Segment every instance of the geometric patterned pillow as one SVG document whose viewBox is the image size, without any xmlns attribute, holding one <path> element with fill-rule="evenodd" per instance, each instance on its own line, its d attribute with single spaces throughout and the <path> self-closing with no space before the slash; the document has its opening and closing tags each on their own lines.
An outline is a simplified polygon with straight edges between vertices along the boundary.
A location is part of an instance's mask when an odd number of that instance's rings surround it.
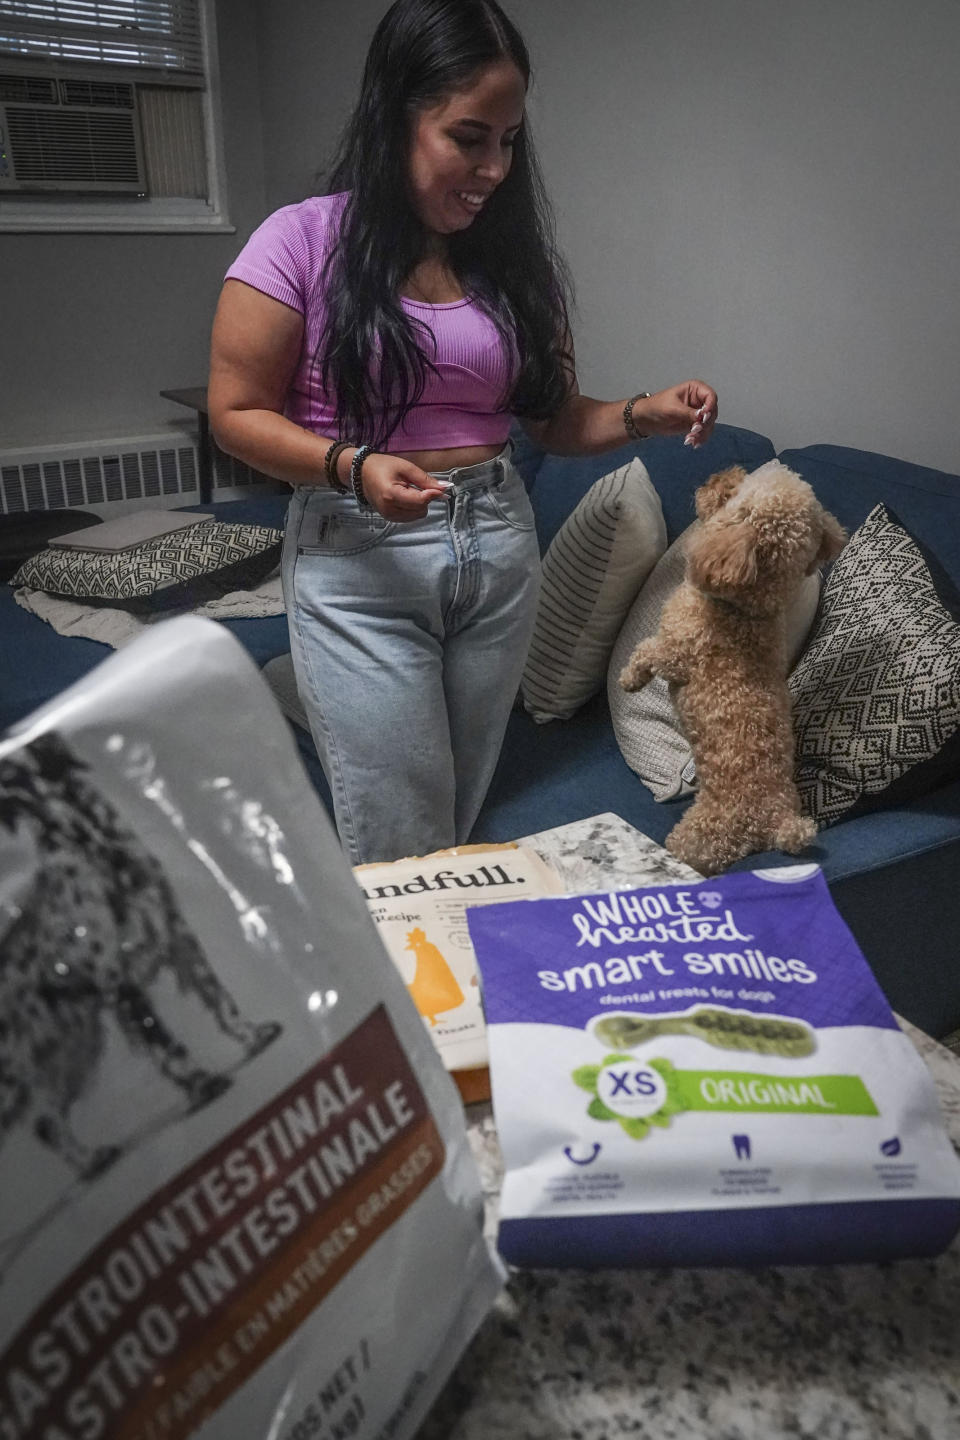
<svg viewBox="0 0 960 1440">
<path fill-rule="evenodd" d="M 935 558 L 924 550 L 887 508 L 878 504 L 848 542 L 827 579 L 817 621 L 803 657 L 790 678 L 796 740 L 797 780 L 804 809 L 822 828 L 842 818 L 911 799 L 960 774 L 960 597 Z"/>
<path fill-rule="evenodd" d="M 523 706 L 537 723 L 569 718 L 603 687 L 610 652 L 625 616 L 650 571 L 666 548 L 666 531 L 660 499 L 642 462 L 636 458 L 593 483 L 555 536 L 543 558 L 540 592 L 534 630 L 521 683 Z"/>
<path fill-rule="evenodd" d="M 132 611 L 153 612 L 177 606 L 193 607 L 239 588 L 255 588 L 278 566 L 282 544 L 282 531 L 273 528 L 234 522 L 206 520 L 114 553 L 50 548 L 24 562 L 9 583 L 17 588 L 23 586 L 63 597 Z"/>
</svg>

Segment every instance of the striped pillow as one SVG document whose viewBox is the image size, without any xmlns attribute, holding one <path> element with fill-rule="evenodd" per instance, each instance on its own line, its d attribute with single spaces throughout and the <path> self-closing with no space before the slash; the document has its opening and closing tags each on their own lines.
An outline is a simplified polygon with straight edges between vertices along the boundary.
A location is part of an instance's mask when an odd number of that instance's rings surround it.
<svg viewBox="0 0 960 1440">
<path fill-rule="evenodd" d="M 636 459 L 596 481 L 551 542 L 543 561 L 542 585 L 534 632 L 521 685 L 523 705 L 537 723 L 569 718 L 603 686 L 611 649 L 625 617 L 644 580 L 666 548 L 666 531 L 660 500 L 642 461 Z"/>
</svg>

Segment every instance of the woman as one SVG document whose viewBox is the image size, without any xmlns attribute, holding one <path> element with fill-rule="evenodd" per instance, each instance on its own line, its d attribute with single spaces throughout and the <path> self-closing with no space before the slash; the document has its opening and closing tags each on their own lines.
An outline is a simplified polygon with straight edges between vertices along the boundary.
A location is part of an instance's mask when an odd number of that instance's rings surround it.
<svg viewBox="0 0 960 1440">
<path fill-rule="evenodd" d="M 283 578 L 297 683 L 332 791 L 340 837 L 355 863 L 421 853 L 467 841 L 492 776 L 532 632 L 540 576 L 532 511 L 505 442 L 514 415 L 542 447 L 559 454 L 600 453 L 646 433 L 687 433 L 691 444 L 707 439 L 716 417 L 716 394 L 697 380 L 627 401 L 600 402 L 579 394 L 567 321 L 565 278 L 523 113 L 531 66 L 522 38 L 495 0 L 396 0 L 370 43 L 358 105 L 347 127 L 327 194 L 274 213 L 258 230 L 228 272 L 214 325 L 208 401 L 213 432 L 221 448 L 294 487 L 285 534 Z"/>
</svg>

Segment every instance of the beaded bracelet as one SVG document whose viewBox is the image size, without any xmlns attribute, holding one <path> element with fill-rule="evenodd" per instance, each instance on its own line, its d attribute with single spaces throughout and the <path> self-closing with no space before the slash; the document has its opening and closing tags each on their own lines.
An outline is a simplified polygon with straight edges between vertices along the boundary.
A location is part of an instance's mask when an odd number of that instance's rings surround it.
<svg viewBox="0 0 960 1440">
<path fill-rule="evenodd" d="M 626 402 L 623 412 L 623 422 L 628 435 L 632 439 L 638 441 L 649 438 L 649 434 L 638 430 L 634 421 L 632 410 L 636 401 L 642 398 L 651 398 L 651 392 L 639 392 Z"/>
<path fill-rule="evenodd" d="M 336 464 L 340 454 L 349 447 L 352 442 L 339 440 L 332 442 L 325 455 L 323 464 L 325 476 L 329 486 L 342 496 L 349 493 L 348 487 L 339 480 L 336 469 Z"/>
<path fill-rule="evenodd" d="M 362 479 L 362 466 L 369 454 L 374 453 L 371 445 L 362 445 L 356 451 L 351 462 L 350 473 L 350 481 L 359 507 L 363 509 L 371 508 L 363 490 Z"/>
</svg>

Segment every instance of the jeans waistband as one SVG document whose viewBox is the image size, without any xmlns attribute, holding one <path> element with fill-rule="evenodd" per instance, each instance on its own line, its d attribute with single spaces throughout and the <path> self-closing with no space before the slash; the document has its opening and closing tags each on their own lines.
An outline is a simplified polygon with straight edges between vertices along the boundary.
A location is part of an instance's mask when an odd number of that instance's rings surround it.
<svg viewBox="0 0 960 1440">
<path fill-rule="evenodd" d="M 467 490 L 500 484 L 511 464 L 512 442 L 508 441 L 500 453 L 488 460 L 467 466 L 455 467 L 447 470 L 429 472 L 434 478 L 446 483 L 452 490 Z"/>
</svg>

